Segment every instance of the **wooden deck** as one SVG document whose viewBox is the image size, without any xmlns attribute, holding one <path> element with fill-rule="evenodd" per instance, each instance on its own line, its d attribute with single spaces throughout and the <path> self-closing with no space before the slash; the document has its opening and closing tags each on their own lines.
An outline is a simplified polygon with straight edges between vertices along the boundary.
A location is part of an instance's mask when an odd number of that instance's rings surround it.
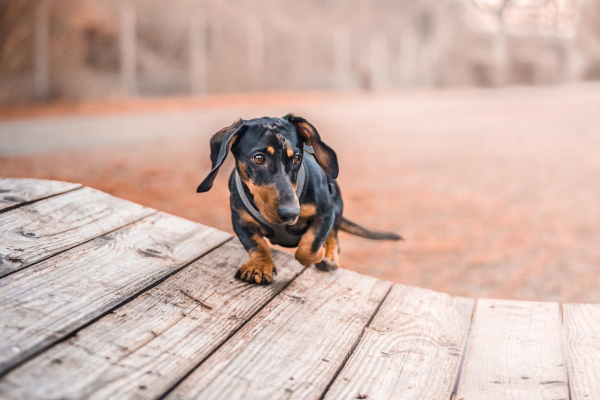
<svg viewBox="0 0 600 400">
<path fill-rule="evenodd" d="M 288 253 L 274 252 L 279 273 L 274 284 L 267 286 L 250 285 L 233 279 L 234 271 L 247 257 L 239 242 L 227 233 L 116 198 L 90 188 L 62 182 L 0 179 L 0 399 L 70 398 L 267 399 L 278 398 L 317 399 L 582 399 L 600 399 L 600 305 L 566 304 L 482 299 L 478 301 L 391 283 L 342 269 L 330 274 L 301 266 Z"/>
</svg>

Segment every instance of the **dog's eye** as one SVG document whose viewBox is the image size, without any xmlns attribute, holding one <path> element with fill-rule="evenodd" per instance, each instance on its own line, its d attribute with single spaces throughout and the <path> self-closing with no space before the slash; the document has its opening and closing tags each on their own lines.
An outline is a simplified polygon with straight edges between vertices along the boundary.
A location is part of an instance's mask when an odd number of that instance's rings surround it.
<svg viewBox="0 0 600 400">
<path fill-rule="evenodd" d="M 292 162 L 293 162 L 294 165 L 299 165 L 301 163 L 302 157 L 300 154 L 296 154 L 293 158 Z"/>
<path fill-rule="evenodd" d="M 265 156 L 261 154 L 257 154 L 255 155 L 254 155 L 252 159 L 253 159 L 254 163 L 255 163 L 258 165 L 263 165 L 265 162 Z"/>
</svg>

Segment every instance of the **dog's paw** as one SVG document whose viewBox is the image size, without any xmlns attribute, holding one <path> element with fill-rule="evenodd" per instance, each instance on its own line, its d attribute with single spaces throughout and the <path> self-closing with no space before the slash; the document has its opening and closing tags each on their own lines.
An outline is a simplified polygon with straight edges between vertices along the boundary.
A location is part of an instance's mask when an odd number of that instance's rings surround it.
<svg viewBox="0 0 600 400">
<path fill-rule="evenodd" d="M 330 272 L 335 270 L 339 267 L 334 262 L 329 259 L 329 258 L 325 257 L 322 261 L 315 264 L 316 268 L 322 271 L 326 272 Z"/>
<path fill-rule="evenodd" d="M 318 251 L 314 253 L 311 251 L 309 246 L 299 246 L 295 254 L 295 257 L 302 265 L 307 266 L 321 262 L 325 256 L 325 248 L 321 247 Z"/>
<path fill-rule="evenodd" d="M 278 275 L 275 266 L 271 265 L 263 265 L 259 264 L 249 261 L 249 262 L 241 266 L 235 274 L 235 278 L 244 281 L 252 283 L 263 284 L 268 284 L 272 283 L 273 279 L 273 275 Z"/>
</svg>

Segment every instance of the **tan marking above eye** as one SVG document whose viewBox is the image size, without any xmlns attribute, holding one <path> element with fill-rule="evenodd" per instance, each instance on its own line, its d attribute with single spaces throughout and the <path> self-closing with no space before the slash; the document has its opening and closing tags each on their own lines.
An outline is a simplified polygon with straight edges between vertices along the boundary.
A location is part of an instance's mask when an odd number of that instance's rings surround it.
<svg viewBox="0 0 600 400">
<path fill-rule="evenodd" d="M 275 151 L 273 147 L 272 146 L 268 146 L 266 151 L 271 155 L 273 155 Z"/>
<path fill-rule="evenodd" d="M 287 156 L 291 158 L 292 157 L 294 156 L 294 152 L 293 150 L 288 148 L 287 151 Z"/>
</svg>

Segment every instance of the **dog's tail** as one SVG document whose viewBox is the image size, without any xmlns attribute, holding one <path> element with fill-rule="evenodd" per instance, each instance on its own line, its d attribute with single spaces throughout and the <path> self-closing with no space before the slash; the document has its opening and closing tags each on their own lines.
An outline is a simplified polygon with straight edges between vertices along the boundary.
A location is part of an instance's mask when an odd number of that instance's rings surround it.
<svg viewBox="0 0 600 400">
<path fill-rule="evenodd" d="M 342 217 L 342 221 L 340 226 L 340 230 L 351 234 L 357 236 L 368 239 L 375 240 L 403 240 L 403 238 L 395 233 L 389 232 L 383 232 L 370 229 L 362 226 L 346 219 Z"/>
</svg>

